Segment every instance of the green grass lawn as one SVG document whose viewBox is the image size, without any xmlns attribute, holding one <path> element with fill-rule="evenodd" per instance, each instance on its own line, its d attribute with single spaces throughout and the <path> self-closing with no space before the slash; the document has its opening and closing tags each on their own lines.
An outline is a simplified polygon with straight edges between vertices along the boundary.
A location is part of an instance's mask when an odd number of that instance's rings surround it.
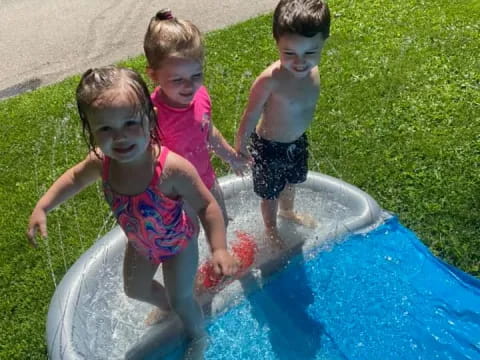
<svg viewBox="0 0 480 360">
<path fill-rule="evenodd" d="M 450 263 L 476 276 L 480 275 L 480 73 L 478 55 L 480 51 L 480 4 L 478 0 L 382 1 L 331 0 L 332 33 L 321 59 L 322 92 L 313 125 L 309 132 L 312 158 L 311 169 L 338 177 L 359 187 L 373 196 L 382 207 L 398 215 L 402 223 L 416 232 L 435 254 Z M 49 218 L 49 238 L 37 249 L 29 248 L 24 234 L 29 215 L 36 201 L 57 176 L 85 156 L 87 149 L 82 137 L 74 100 L 74 90 L 79 78 L 74 77 L 57 84 L 1 102 L 2 140 L 0 144 L 0 225 L 0 280 L 1 284 L 0 359 L 46 359 L 45 324 L 48 305 L 56 285 L 70 266 L 92 242 L 113 226 L 99 186 L 94 186 L 52 213 Z M 263 68 L 276 59 L 269 16 L 263 16 L 225 30 L 210 33 L 207 37 L 206 83 L 213 99 L 215 123 L 228 140 L 232 142 L 251 83 Z M 122 64 L 143 72 L 146 61 L 141 57 Z M 227 168 L 215 159 L 219 174 L 226 174 Z"/>
</svg>

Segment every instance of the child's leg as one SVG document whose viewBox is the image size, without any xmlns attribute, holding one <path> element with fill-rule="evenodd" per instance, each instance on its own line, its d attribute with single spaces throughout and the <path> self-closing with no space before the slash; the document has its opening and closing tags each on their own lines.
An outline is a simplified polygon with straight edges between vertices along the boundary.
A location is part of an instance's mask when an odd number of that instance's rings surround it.
<svg viewBox="0 0 480 360">
<path fill-rule="evenodd" d="M 123 271 L 124 285 L 124 289 L 127 296 L 135 299 L 149 303 L 159 308 L 155 313 L 150 314 L 147 320 L 148 325 L 159 320 L 158 319 L 164 316 L 166 312 L 170 311 L 164 287 L 153 278 L 159 265 L 153 264 L 146 258 L 137 252 L 133 246 L 128 242 L 126 247 L 124 261 Z M 155 319 L 151 318 L 153 315 Z"/>
<path fill-rule="evenodd" d="M 281 193 L 279 197 L 279 210 L 278 215 L 288 220 L 294 221 L 296 223 L 309 227 L 315 227 L 317 224 L 315 220 L 311 215 L 305 214 L 301 214 L 294 212 L 295 184 L 287 184 L 284 189 Z"/>
<path fill-rule="evenodd" d="M 188 247 L 177 255 L 168 260 L 163 263 L 163 273 L 165 286 L 171 307 L 176 312 L 183 322 L 187 335 L 194 340 L 205 336 L 202 310 L 194 296 L 194 281 L 198 266 L 198 242 L 197 244 L 198 232 L 192 239 Z"/>
<path fill-rule="evenodd" d="M 164 287 L 153 278 L 158 268 L 158 265 L 153 264 L 146 258 L 137 252 L 131 244 L 127 243 L 125 254 L 123 271 L 124 279 L 124 289 L 127 296 L 142 301 L 144 301 L 161 308 L 168 308 L 168 303 L 165 292 Z"/>
<path fill-rule="evenodd" d="M 295 191 L 295 186 L 292 184 L 286 184 L 284 190 L 280 193 L 279 198 L 279 216 L 280 214 L 284 214 L 293 213 L 294 212 L 293 207 L 294 207 Z"/>
<path fill-rule="evenodd" d="M 265 226 L 265 230 L 268 241 L 275 247 L 280 249 L 284 248 L 285 245 L 278 232 L 277 223 L 278 199 L 261 199 L 261 211 Z"/>
<path fill-rule="evenodd" d="M 210 190 L 215 199 L 219 205 L 222 211 L 222 214 L 224 218 L 225 226 L 227 227 L 230 219 L 228 216 L 225 203 L 223 192 L 218 182 L 216 180 L 215 183 L 211 189 Z"/>
<path fill-rule="evenodd" d="M 286 180 L 286 186 L 280 194 L 279 197 L 279 207 L 280 209 L 278 215 L 286 219 L 305 226 L 314 227 L 317 225 L 315 220 L 311 215 L 295 213 L 294 209 L 295 189 L 295 184 L 306 181 L 308 173 L 308 141 L 306 135 L 304 134 L 293 143 L 289 147 L 287 151 L 288 164 L 285 170 Z"/>
</svg>

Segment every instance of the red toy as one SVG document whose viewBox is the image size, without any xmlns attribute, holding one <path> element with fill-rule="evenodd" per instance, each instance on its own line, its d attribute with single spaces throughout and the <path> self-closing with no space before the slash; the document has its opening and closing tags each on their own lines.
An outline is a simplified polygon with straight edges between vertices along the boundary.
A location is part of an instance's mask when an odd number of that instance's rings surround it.
<svg viewBox="0 0 480 360">
<path fill-rule="evenodd" d="M 213 265 L 209 260 L 202 264 L 199 269 L 197 276 L 197 287 L 199 287 L 209 291 L 217 291 L 229 284 L 234 280 L 239 278 L 246 273 L 250 266 L 254 263 L 257 250 L 258 250 L 256 244 L 251 235 L 245 232 L 236 230 L 236 235 L 238 240 L 232 244 L 232 254 L 239 263 L 239 269 L 232 277 L 226 278 L 222 275 L 216 274 L 214 270 Z"/>
</svg>

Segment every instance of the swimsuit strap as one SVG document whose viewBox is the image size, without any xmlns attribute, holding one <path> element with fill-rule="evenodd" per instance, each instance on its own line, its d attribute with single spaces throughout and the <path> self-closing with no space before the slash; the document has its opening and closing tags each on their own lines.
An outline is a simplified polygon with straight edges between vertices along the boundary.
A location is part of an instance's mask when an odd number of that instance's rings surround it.
<svg viewBox="0 0 480 360">
<path fill-rule="evenodd" d="M 151 183 L 154 187 L 157 183 L 163 171 L 165 162 L 169 152 L 168 148 L 164 146 L 160 146 L 160 153 L 158 157 L 158 161 L 157 162 L 154 170 L 154 174 Z"/>
<path fill-rule="evenodd" d="M 163 146 L 161 146 L 160 148 L 159 163 L 159 164 L 163 170 L 164 166 L 164 164 L 166 160 L 167 156 L 169 152 L 169 150 L 167 147 Z"/>
</svg>

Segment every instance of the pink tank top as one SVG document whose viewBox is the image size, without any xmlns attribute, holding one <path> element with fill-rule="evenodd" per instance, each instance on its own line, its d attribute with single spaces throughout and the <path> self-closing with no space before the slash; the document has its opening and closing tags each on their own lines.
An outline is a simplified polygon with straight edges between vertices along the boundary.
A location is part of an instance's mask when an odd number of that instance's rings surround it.
<svg viewBox="0 0 480 360">
<path fill-rule="evenodd" d="M 165 104 L 160 97 L 160 89 L 158 86 L 151 95 L 152 101 L 157 110 L 157 122 L 161 144 L 190 161 L 195 167 L 207 188 L 211 189 L 217 179 L 210 160 L 210 155 L 208 147 L 208 139 L 211 120 L 211 101 L 206 89 L 203 85 L 196 93 L 190 105 L 185 108 L 176 108 Z"/>
<path fill-rule="evenodd" d="M 154 173 L 149 185 L 142 193 L 135 195 L 126 195 L 115 192 L 108 182 L 110 158 L 105 156 L 103 163 L 103 175 L 102 173 L 104 195 L 118 222 L 128 238 L 139 253 L 146 257 L 153 263 L 157 264 L 175 255 L 186 248 L 194 232 L 194 224 L 184 211 L 182 198 L 172 199 L 163 194 L 158 187 L 158 183 L 169 149 L 162 146 L 154 169 Z"/>
</svg>

